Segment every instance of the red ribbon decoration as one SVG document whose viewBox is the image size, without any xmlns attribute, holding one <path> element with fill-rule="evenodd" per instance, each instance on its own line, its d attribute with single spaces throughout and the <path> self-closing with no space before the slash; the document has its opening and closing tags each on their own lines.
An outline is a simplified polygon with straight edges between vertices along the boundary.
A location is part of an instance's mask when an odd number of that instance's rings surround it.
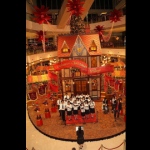
<svg viewBox="0 0 150 150">
<path fill-rule="evenodd" d="M 40 24 L 46 23 L 46 25 L 49 20 L 50 22 L 50 17 L 47 13 L 49 9 L 47 8 L 49 7 L 45 7 L 43 4 L 41 7 L 41 8 L 36 7 L 38 6 L 34 6 L 35 11 L 33 12 L 34 16 L 33 20 Z"/>
<path fill-rule="evenodd" d="M 51 91 L 56 92 L 58 92 L 58 86 L 55 85 L 51 83 L 49 83 L 49 84 Z"/>
<path fill-rule="evenodd" d="M 46 42 L 48 39 L 46 39 L 45 40 L 44 35 L 46 35 L 46 32 L 42 33 L 44 32 L 41 30 L 39 31 L 37 31 L 38 39 L 39 42 L 44 41 Z"/>
<path fill-rule="evenodd" d="M 99 33 L 100 37 L 103 33 L 104 27 L 99 25 L 98 24 L 94 30 Z"/>
<path fill-rule="evenodd" d="M 83 0 L 81 3 L 81 0 L 68 0 L 68 2 L 66 6 L 68 7 L 68 11 L 66 12 L 71 12 L 73 16 L 74 15 L 77 16 L 81 15 L 84 10 L 84 8 L 82 7 L 84 3 Z"/>
<path fill-rule="evenodd" d="M 111 22 L 115 22 L 120 21 L 120 17 L 122 16 L 122 12 L 119 10 L 114 9 L 110 14 L 109 20 L 110 18 Z"/>
<path fill-rule="evenodd" d="M 58 80 L 58 76 L 55 74 L 51 72 L 48 72 L 48 76 L 52 79 L 56 81 Z"/>
</svg>

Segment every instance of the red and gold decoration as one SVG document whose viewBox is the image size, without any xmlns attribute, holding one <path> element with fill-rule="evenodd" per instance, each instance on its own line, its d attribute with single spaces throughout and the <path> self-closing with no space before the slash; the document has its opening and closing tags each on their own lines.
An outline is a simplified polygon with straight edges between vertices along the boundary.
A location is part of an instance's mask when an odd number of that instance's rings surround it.
<svg viewBox="0 0 150 150">
<path fill-rule="evenodd" d="M 43 4 L 41 7 L 41 8 L 36 7 L 38 6 L 34 6 L 35 11 L 33 13 L 34 17 L 33 18 L 34 21 L 40 24 L 45 24 L 43 23 L 48 24 L 49 24 L 50 19 L 51 19 L 49 15 L 48 14 L 48 10 L 49 10 L 47 6 L 46 8 Z M 44 27 L 42 32 L 41 30 L 38 34 L 39 34 L 39 40 L 43 41 L 42 42 L 43 48 L 44 53 L 45 51 L 45 36 Z"/>
<path fill-rule="evenodd" d="M 104 91 L 106 92 L 108 89 L 109 88 L 113 89 L 114 92 L 119 92 L 121 89 L 123 92 L 124 87 L 123 89 L 123 85 L 122 81 L 123 83 L 122 79 L 115 79 L 114 77 L 110 76 L 109 77 L 106 73 L 104 76 Z"/>
<path fill-rule="evenodd" d="M 41 85 L 40 87 L 39 85 L 38 91 L 39 95 L 43 95 L 46 94 L 46 89 L 45 85 Z"/>
<path fill-rule="evenodd" d="M 111 23 L 114 22 L 120 21 L 120 17 L 122 16 L 122 12 L 120 10 L 114 9 L 110 14 L 109 18 L 111 21 Z"/>
<path fill-rule="evenodd" d="M 34 91 L 32 91 L 28 93 L 29 99 L 32 100 L 37 100 L 38 96 L 37 98 L 37 93 Z"/>
<path fill-rule="evenodd" d="M 114 9 L 110 14 L 110 17 L 109 18 L 111 22 L 109 23 L 112 23 L 111 29 L 109 31 L 107 35 L 105 35 L 101 32 L 99 31 L 105 30 L 101 27 L 103 26 L 98 25 L 97 27 L 96 25 L 95 31 L 99 33 L 100 37 L 102 37 L 104 41 L 104 42 L 108 42 L 112 34 L 113 27 L 115 22 L 121 21 L 120 17 L 122 16 L 122 12 L 119 10 Z"/>
<path fill-rule="evenodd" d="M 58 92 L 58 86 L 51 83 L 49 83 L 49 84 L 51 91 L 56 92 Z"/>
<path fill-rule="evenodd" d="M 81 15 L 84 10 L 83 6 L 84 2 L 80 0 L 68 0 L 68 2 L 66 6 L 68 7 L 68 11 L 66 12 L 71 12 L 71 16 L 72 15 L 78 16 Z"/>
<path fill-rule="evenodd" d="M 49 72 L 48 73 L 49 78 L 54 80 L 57 81 L 58 79 L 58 77 L 55 73 Z"/>
<path fill-rule="evenodd" d="M 99 33 L 99 34 L 101 37 L 104 31 L 104 26 L 97 25 L 94 30 Z"/>
<path fill-rule="evenodd" d="M 38 37 L 38 41 L 42 42 L 42 44 L 44 52 L 45 52 L 45 42 L 48 40 L 45 38 L 46 32 L 43 32 L 42 30 L 38 32 L 37 33 Z"/>
<path fill-rule="evenodd" d="M 51 116 L 49 108 L 45 108 L 45 118 L 51 118 Z"/>
<path fill-rule="evenodd" d="M 39 31 L 37 31 L 37 35 L 39 43 L 40 42 L 46 42 L 48 40 L 45 38 L 46 32 L 44 32 L 41 30 Z"/>
<path fill-rule="evenodd" d="M 37 121 L 37 126 L 42 126 L 43 124 L 43 122 L 42 118 L 40 114 L 38 114 L 36 119 L 37 119 L 36 123 Z"/>
<path fill-rule="evenodd" d="M 88 65 L 84 62 L 80 60 L 64 60 L 64 61 L 54 64 L 53 66 L 55 70 L 60 70 L 66 68 L 70 68 L 72 67 L 79 68 L 81 72 L 85 73 L 89 75 L 99 74 L 102 73 L 109 72 L 113 72 L 114 70 L 114 66 L 112 65 L 107 65 L 99 67 L 93 68 L 88 68 Z"/>
<path fill-rule="evenodd" d="M 48 10 L 49 10 L 47 6 L 46 8 L 43 4 L 41 7 L 41 8 L 36 7 L 38 6 L 34 6 L 35 11 L 33 12 L 34 16 L 33 20 L 38 23 L 41 24 L 42 24 L 46 23 L 47 25 L 48 20 L 49 22 L 51 18 L 50 17 L 48 14 Z"/>
<path fill-rule="evenodd" d="M 69 24 L 70 22 L 70 33 L 73 34 L 78 34 L 85 33 L 85 26 L 84 22 L 81 17 L 80 15 L 82 15 L 82 13 L 84 10 L 83 6 L 84 2 L 85 1 L 77 0 L 68 0 L 68 2 L 66 6 L 67 7 L 68 7 L 67 13 L 68 12 L 70 12 L 70 16 L 68 22 Z"/>
</svg>

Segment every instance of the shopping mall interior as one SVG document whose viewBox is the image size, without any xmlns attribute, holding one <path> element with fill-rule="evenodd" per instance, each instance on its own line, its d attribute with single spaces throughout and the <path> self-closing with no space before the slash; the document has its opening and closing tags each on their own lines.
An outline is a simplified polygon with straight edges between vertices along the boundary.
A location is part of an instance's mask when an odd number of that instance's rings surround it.
<svg viewBox="0 0 150 150">
<path fill-rule="evenodd" d="M 81 125 L 84 129 L 84 142 L 82 150 L 98 150 L 107 149 L 126 150 L 126 1 L 124 0 L 39 0 L 26 0 L 26 150 L 72 150 L 72 148 L 79 149 L 79 146 L 76 140 L 76 127 Z M 79 95 L 85 97 L 88 95 L 95 103 L 95 110 L 94 117 L 86 120 L 80 118 L 76 120 L 69 121 L 66 114 L 65 122 L 59 115 L 59 110 L 57 106 L 57 99 L 63 99 L 67 95 L 71 97 Z M 117 120 L 112 109 L 112 99 L 114 95 L 117 99 L 121 99 L 121 108 Z M 107 105 L 107 112 L 104 111 L 103 106 L 105 97 L 108 100 Z M 79 116 L 82 114 L 79 111 Z"/>
</svg>

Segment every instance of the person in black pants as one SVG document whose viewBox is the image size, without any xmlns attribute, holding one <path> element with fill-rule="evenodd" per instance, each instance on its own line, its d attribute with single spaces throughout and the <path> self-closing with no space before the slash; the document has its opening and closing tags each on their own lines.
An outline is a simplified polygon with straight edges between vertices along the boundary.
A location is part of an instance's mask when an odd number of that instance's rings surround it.
<svg viewBox="0 0 150 150">
<path fill-rule="evenodd" d="M 79 145 L 79 150 L 81 150 L 83 148 L 84 140 L 84 132 L 81 126 L 79 126 L 77 132 L 76 130 L 77 138 L 77 142 Z"/>
<path fill-rule="evenodd" d="M 119 118 L 119 115 L 122 108 L 122 101 L 121 103 L 122 98 L 118 98 L 114 108 L 114 118 L 116 122 L 116 118 Z"/>
<path fill-rule="evenodd" d="M 65 119 L 65 106 L 66 108 L 64 101 L 63 99 L 60 105 L 59 109 L 61 112 L 61 116 L 63 121 L 67 121 Z"/>
</svg>

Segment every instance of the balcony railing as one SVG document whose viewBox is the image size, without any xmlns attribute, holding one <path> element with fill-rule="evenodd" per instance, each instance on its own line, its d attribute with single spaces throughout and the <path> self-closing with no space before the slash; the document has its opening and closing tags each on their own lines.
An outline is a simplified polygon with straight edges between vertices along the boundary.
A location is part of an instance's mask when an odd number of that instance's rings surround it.
<svg viewBox="0 0 150 150">
<path fill-rule="evenodd" d="M 101 48 L 116 48 L 114 49 L 119 48 L 123 48 L 124 50 L 125 46 L 125 43 L 121 41 L 122 42 L 117 42 L 119 41 L 115 42 L 101 42 Z M 43 47 L 41 46 L 35 46 L 31 45 L 33 46 L 27 46 L 26 49 L 26 55 L 31 55 L 36 54 L 43 53 Z M 52 45 L 50 46 L 46 46 L 45 48 L 45 52 L 48 52 L 57 51 L 57 46 L 56 45 Z"/>
<path fill-rule="evenodd" d="M 26 49 L 26 55 L 31 55 L 36 54 L 43 53 L 43 48 L 44 47 L 40 46 L 30 45 L 32 46 L 27 46 Z M 46 52 L 57 51 L 57 46 L 56 45 L 52 45 L 50 46 L 46 46 L 45 49 Z"/>
</svg>

